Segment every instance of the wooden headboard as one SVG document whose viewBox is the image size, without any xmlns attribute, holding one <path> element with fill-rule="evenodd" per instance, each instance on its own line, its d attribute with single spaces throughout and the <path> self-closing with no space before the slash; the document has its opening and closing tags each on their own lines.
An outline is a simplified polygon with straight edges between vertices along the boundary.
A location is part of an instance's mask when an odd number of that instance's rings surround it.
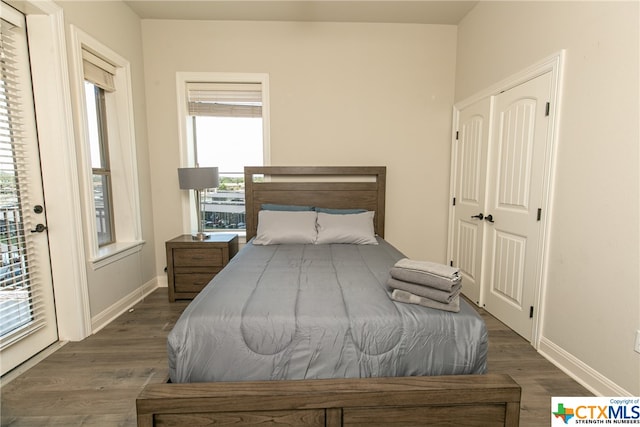
<svg viewBox="0 0 640 427">
<path fill-rule="evenodd" d="M 357 208 L 375 211 L 374 226 L 377 235 L 384 238 L 386 167 L 376 166 L 348 167 L 341 166 L 333 167 L 316 167 L 269 166 L 265 167 L 245 167 L 246 241 L 256 236 L 259 210 L 264 203 L 292 205 L 300 205 L 339 209 Z M 254 182 L 255 176 L 265 176 L 264 181 Z"/>
</svg>

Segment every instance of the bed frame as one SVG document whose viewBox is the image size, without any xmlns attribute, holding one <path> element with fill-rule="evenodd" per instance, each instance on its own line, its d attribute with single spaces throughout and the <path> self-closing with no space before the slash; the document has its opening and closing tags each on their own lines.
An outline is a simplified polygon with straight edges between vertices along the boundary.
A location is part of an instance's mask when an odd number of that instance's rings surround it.
<svg viewBox="0 0 640 427">
<path fill-rule="evenodd" d="M 297 380 L 176 384 L 167 383 L 146 385 L 136 401 L 138 427 L 227 424 L 236 426 L 273 425 L 306 426 L 400 426 L 423 425 L 518 426 L 519 422 L 521 387 L 506 375 L 487 374 L 420 377 Z M 386 167 L 246 167 L 245 174 L 247 241 L 256 235 L 258 213 L 263 203 L 303 205 L 331 208 L 360 208 L 375 211 L 374 226 L 377 234 L 384 238 Z"/>
<path fill-rule="evenodd" d="M 349 426 L 466 426 L 470 427 L 517 426 L 519 422 L 520 387 L 507 375 L 460 375 L 455 376 L 308 380 L 221 383 L 159 384 L 148 385 L 137 400 L 138 426 L 202 426 L 206 425 L 261 426 L 321 426 L 326 427 Z"/>
</svg>

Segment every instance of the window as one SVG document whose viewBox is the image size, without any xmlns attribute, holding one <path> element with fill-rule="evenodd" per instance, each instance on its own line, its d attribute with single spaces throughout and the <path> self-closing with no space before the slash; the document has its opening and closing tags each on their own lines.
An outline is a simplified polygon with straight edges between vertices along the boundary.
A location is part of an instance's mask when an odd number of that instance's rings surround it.
<svg viewBox="0 0 640 427">
<path fill-rule="evenodd" d="M 106 100 L 106 92 L 115 92 L 114 77 L 116 71 L 115 67 L 88 51 L 82 50 L 86 115 L 88 128 L 88 141 L 90 149 L 92 173 L 93 193 L 97 238 L 99 247 L 110 244 L 115 243 L 115 233 L 113 219 L 113 204 L 111 188 L 111 174 L 109 154 Z"/>
<path fill-rule="evenodd" d="M 109 164 L 108 145 L 106 122 L 105 90 L 85 80 L 85 91 L 88 123 L 89 127 L 89 142 L 91 154 L 93 190 L 98 246 L 114 243 L 115 239 L 113 221 L 111 186 L 111 173 Z"/>
<path fill-rule="evenodd" d="M 86 234 L 88 241 L 87 247 L 94 269 L 99 267 L 137 250 L 142 245 L 135 149 L 135 138 L 129 65 L 126 60 L 76 28 L 72 26 L 73 52 L 76 63 L 79 96 L 78 103 L 80 121 L 83 132 L 77 142 L 82 160 L 80 165 Z"/>
<path fill-rule="evenodd" d="M 232 76 L 209 75 L 209 80 L 199 79 L 197 81 L 185 79 L 183 89 L 186 94 L 186 113 L 184 133 L 187 141 L 188 165 L 215 166 L 219 168 L 219 188 L 206 191 L 202 199 L 203 218 L 206 231 L 227 230 L 236 230 L 241 231 L 245 229 L 244 174 L 244 166 L 260 166 L 267 163 L 268 151 L 268 105 L 266 97 L 266 76 Z"/>
</svg>

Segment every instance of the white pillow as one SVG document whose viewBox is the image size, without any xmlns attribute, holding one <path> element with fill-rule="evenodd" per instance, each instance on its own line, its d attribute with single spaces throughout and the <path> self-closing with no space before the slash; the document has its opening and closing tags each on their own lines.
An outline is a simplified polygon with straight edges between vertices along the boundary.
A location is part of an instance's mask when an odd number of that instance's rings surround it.
<svg viewBox="0 0 640 427">
<path fill-rule="evenodd" d="M 284 244 L 288 243 L 295 244 L 311 244 L 315 242 L 317 236 L 316 225 L 317 212 L 313 211 L 276 211 L 262 210 L 258 212 L 258 222 L 256 238 L 253 240 L 253 244 L 258 245 Z"/>
<path fill-rule="evenodd" d="M 368 211 L 363 213 L 349 214 L 330 214 L 318 212 L 317 217 L 317 226 L 318 234 L 316 244 L 344 243 L 349 244 L 378 244 L 375 237 L 373 221 L 374 215 L 374 211 Z"/>
</svg>

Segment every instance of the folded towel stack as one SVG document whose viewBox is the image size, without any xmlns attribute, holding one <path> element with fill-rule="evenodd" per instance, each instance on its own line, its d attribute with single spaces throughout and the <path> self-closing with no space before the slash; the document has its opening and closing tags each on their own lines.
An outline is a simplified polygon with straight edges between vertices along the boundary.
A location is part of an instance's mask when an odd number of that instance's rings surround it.
<svg viewBox="0 0 640 427">
<path fill-rule="evenodd" d="M 390 277 L 387 284 L 393 291 L 391 297 L 396 301 L 415 304 L 447 311 L 457 312 L 460 310 L 459 299 L 461 288 L 461 277 L 459 269 L 442 264 L 425 261 L 412 260 L 405 258 L 398 261 L 390 271 Z"/>
</svg>

